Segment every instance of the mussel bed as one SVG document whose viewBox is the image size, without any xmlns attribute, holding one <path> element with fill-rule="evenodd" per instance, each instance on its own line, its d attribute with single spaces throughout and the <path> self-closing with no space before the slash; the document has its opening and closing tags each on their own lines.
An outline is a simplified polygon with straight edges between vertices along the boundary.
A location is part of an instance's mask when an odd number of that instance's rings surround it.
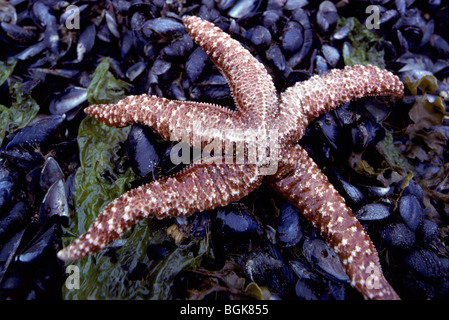
<svg viewBox="0 0 449 320">
<path fill-rule="evenodd" d="M 163 140 L 145 127 L 136 125 L 121 129 L 109 128 L 86 116 L 82 111 L 89 104 L 114 102 L 127 95 L 144 93 L 172 99 L 210 102 L 233 108 L 232 96 L 223 76 L 186 33 L 181 21 L 182 15 L 196 15 L 213 22 L 243 44 L 266 66 L 279 92 L 316 74 L 353 64 L 374 64 L 392 71 L 405 82 L 406 92 L 402 100 L 391 103 L 378 99 L 366 98 L 346 104 L 314 120 L 299 143 L 318 164 L 352 209 L 376 245 L 386 277 L 403 299 L 447 299 L 449 295 L 449 210 L 448 149 L 449 123 L 445 117 L 449 95 L 448 1 L 383 0 L 337 1 L 277 0 L 128 1 L 124 0 L 78 1 L 38 0 L 0 0 L 0 202 L 0 299 L 245 299 L 362 300 L 359 293 L 352 289 L 338 259 L 311 224 L 292 206 L 264 185 L 240 201 L 186 218 L 144 220 L 102 252 L 76 262 L 64 264 L 56 258 L 56 252 L 84 231 L 108 202 L 131 188 L 180 171 L 184 168 L 169 161 L 173 144 Z M 79 271 L 79 288 L 73 281 L 72 266 Z"/>
</svg>

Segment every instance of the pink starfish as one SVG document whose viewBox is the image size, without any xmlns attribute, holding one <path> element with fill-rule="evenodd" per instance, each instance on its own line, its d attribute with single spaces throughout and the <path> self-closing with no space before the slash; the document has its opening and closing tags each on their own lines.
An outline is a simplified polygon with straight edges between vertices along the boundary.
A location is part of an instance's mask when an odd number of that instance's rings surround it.
<svg viewBox="0 0 449 320">
<path fill-rule="evenodd" d="M 89 230 L 68 247 L 58 252 L 58 257 L 67 261 L 77 259 L 103 249 L 108 243 L 117 238 L 139 220 L 153 216 L 159 218 L 190 215 L 196 212 L 213 209 L 243 198 L 259 186 L 265 177 L 266 182 L 300 210 L 320 231 L 323 236 L 338 255 L 350 279 L 352 286 L 358 290 L 368 299 L 399 299 L 398 295 L 383 276 L 376 249 L 365 231 L 344 201 L 315 163 L 297 143 L 304 133 L 307 126 L 314 118 L 348 101 L 366 96 L 387 96 L 393 99 L 402 97 L 403 85 L 398 78 L 389 72 L 372 66 L 356 66 L 332 71 L 322 76 L 315 76 L 308 80 L 294 85 L 278 96 L 271 78 L 262 64 L 235 40 L 212 24 L 195 17 L 184 17 L 183 21 L 188 32 L 209 56 L 228 81 L 237 107 L 237 112 L 212 104 L 183 101 L 174 101 L 149 95 L 130 96 L 113 105 L 96 105 L 86 108 L 86 113 L 110 126 L 121 127 L 136 123 L 145 124 L 166 140 L 187 142 L 192 146 L 209 149 L 212 143 L 218 142 L 213 149 L 215 156 L 206 161 L 200 160 L 178 174 L 149 183 L 126 193 L 109 204 L 98 217 Z M 233 150 L 230 158 L 220 153 Z M 240 155 L 235 152 L 243 143 Z M 251 155 L 255 149 L 257 156 Z"/>
</svg>

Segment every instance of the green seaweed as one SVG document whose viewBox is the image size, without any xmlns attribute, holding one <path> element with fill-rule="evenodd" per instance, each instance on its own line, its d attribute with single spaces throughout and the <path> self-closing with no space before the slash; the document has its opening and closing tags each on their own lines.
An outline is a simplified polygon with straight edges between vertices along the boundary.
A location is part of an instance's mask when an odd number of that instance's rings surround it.
<svg viewBox="0 0 449 320">
<path fill-rule="evenodd" d="M 78 233 L 84 233 L 93 221 L 83 221 L 83 214 L 95 217 L 105 203 L 109 202 L 124 192 L 127 183 L 136 179 L 131 169 L 119 173 L 115 168 L 120 163 L 126 161 L 119 156 L 120 144 L 125 141 L 130 131 L 129 127 L 121 129 L 109 127 L 90 117 L 86 117 L 79 126 L 77 139 L 80 152 L 80 165 L 75 176 L 75 187 L 74 200 L 78 213 Z M 125 82 L 115 79 L 109 71 L 109 59 L 105 58 L 97 67 L 92 76 L 92 80 L 88 89 L 88 99 L 92 104 L 103 103 L 114 103 L 123 98 L 126 91 L 129 87 Z M 111 93 L 109 89 L 112 83 L 116 85 L 121 83 L 121 87 L 117 86 Z"/>
<path fill-rule="evenodd" d="M 404 83 L 407 89 L 411 92 L 415 99 L 415 102 L 408 113 L 411 122 L 403 131 L 399 140 L 395 141 L 391 132 L 387 130 L 385 138 L 376 145 L 377 149 L 383 156 L 387 164 L 398 172 L 402 172 L 406 179 L 405 173 L 415 177 L 418 173 L 415 167 L 416 163 L 430 163 L 435 161 L 434 165 L 439 165 L 439 160 L 445 151 L 447 142 L 445 134 L 439 128 L 446 114 L 444 106 L 440 97 L 429 98 L 428 93 L 436 92 L 438 88 L 437 79 L 431 75 L 426 75 L 416 81 L 411 81 L 409 77 L 405 79 Z M 400 152 L 395 146 L 395 144 L 402 145 L 404 151 Z M 430 171 L 428 175 L 434 175 Z"/>
<path fill-rule="evenodd" d="M 104 58 L 98 65 L 95 71 L 92 76 L 91 82 L 88 88 L 87 94 L 87 98 L 90 104 L 101 104 L 114 103 L 121 99 L 126 92 L 130 89 L 131 85 L 125 81 L 115 78 L 109 70 L 110 65 L 110 61 L 108 58 Z"/>
<path fill-rule="evenodd" d="M 78 234 L 84 233 L 93 221 L 82 217 L 83 213 L 87 216 L 91 217 L 97 215 L 106 204 L 123 193 L 128 186 L 128 182 L 136 180 L 136 177 L 130 168 L 123 172 L 118 172 L 114 167 L 123 165 L 125 160 L 119 156 L 120 144 L 125 141 L 130 129 L 129 127 L 121 129 L 108 127 L 102 123 L 90 117 L 86 117 L 80 124 L 77 140 L 80 152 L 80 165 L 75 175 L 75 190 L 73 198 L 78 214 Z"/>
<path fill-rule="evenodd" d="M 13 58 L 9 58 L 6 62 L 0 61 L 0 86 L 9 78 L 13 71 L 17 63 L 17 60 Z"/>
<path fill-rule="evenodd" d="M 65 299 L 151 299 L 164 300 L 172 298 L 170 289 L 177 274 L 185 268 L 194 268 L 200 264 L 203 255 L 207 250 L 207 238 L 190 240 L 180 244 L 162 260 L 150 260 L 145 251 L 150 244 L 159 244 L 165 241 L 169 241 L 166 231 L 166 222 L 153 219 L 146 219 L 135 225 L 133 229 L 125 234 L 121 239 L 114 242 L 113 247 L 120 247 L 116 251 L 116 260 L 102 252 L 73 263 L 80 268 L 80 284 L 79 289 L 68 289 L 64 287 Z M 138 264 L 146 266 L 139 279 L 133 279 L 130 275 Z"/>
<path fill-rule="evenodd" d="M 22 87 L 23 87 L 22 83 L 10 81 L 10 95 L 13 102 L 9 108 L 0 104 L 0 145 L 1 145 L 5 136 L 6 132 L 14 132 L 26 126 L 37 114 L 40 108 L 36 101 L 32 98 L 30 93 L 24 93 Z M 13 71 L 17 61 L 9 58 L 7 62 L 0 62 L 0 86 L 9 78 Z"/>
<path fill-rule="evenodd" d="M 356 65 L 368 65 L 368 64 L 377 66 L 381 68 L 385 68 L 384 53 L 384 49 L 378 50 L 375 45 L 380 42 L 381 38 L 377 36 L 362 24 L 361 24 L 357 18 L 353 17 L 347 18 L 341 17 L 338 22 L 337 27 L 341 27 L 346 24 L 350 30 L 348 37 L 351 42 L 352 49 L 349 51 L 344 49 L 343 54 L 345 65 L 351 66 Z"/>
<path fill-rule="evenodd" d="M 406 128 L 406 132 L 409 136 L 409 140 L 407 144 L 407 153 L 408 157 L 417 159 L 421 161 L 428 161 L 433 158 L 442 156 L 446 146 L 446 138 L 442 131 L 434 129 L 442 124 L 446 112 L 440 95 L 433 99 L 429 99 L 428 93 L 435 92 L 438 88 L 437 79 L 432 75 L 426 75 L 414 82 L 411 81 L 409 77 L 405 79 L 404 84 L 415 97 L 415 102 L 409 112 L 409 116 L 413 123 Z M 418 89 L 420 89 L 421 95 L 418 94 Z"/>
<path fill-rule="evenodd" d="M 67 264 L 77 266 L 79 271 L 79 289 L 63 286 L 63 295 L 65 299 L 169 299 L 171 295 L 170 288 L 175 277 L 184 268 L 197 266 L 207 248 L 207 241 L 194 239 L 181 244 L 162 260 L 150 261 L 146 254 L 146 250 L 149 245 L 171 240 L 166 231 L 167 221 L 159 221 L 155 219 L 147 219 L 139 223 L 110 245 L 109 249 Z M 77 213 L 64 239 L 64 245 L 68 245 L 77 237 L 86 231 L 104 207 L 115 198 L 126 192 L 137 178 L 127 163 L 126 157 L 120 154 L 121 145 L 127 138 L 130 128 L 111 128 L 90 117 L 86 117 L 80 124 L 77 138 L 80 152 L 80 166 L 75 173 L 75 189 L 73 195 L 74 204 Z M 129 87 L 126 83 L 116 79 L 110 74 L 108 60 L 104 59 L 94 72 L 88 94 L 90 103 L 113 103 L 120 99 Z M 147 265 L 143 277 L 139 279 L 130 279 L 129 274 L 139 264 Z"/>
<path fill-rule="evenodd" d="M 376 147 L 379 152 L 383 156 L 389 167 L 399 171 L 405 170 L 404 174 L 407 173 L 414 173 L 415 175 L 416 171 L 413 165 L 408 158 L 404 155 L 395 147 L 393 135 L 390 131 L 386 129 L 385 138 L 381 141 L 379 141 Z"/>
<path fill-rule="evenodd" d="M 414 82 L 411 80 L 409 76 L 408 75 L 404 81 L 404 84 L 411 93 L 412 95 L 416 96 L 418 92 L 418 88 L 422 90 L 424 92 L 434 92 L 438 89 L 438 85 L 436 77 L 432 75 L 426 75 Z"/>
</svg>

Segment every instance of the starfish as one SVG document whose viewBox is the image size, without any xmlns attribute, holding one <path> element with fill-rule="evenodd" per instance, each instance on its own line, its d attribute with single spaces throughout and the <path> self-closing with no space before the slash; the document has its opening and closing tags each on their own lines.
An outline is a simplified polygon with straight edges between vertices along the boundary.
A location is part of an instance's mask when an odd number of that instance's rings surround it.
<svg viewBox="0 0 449 320">
<path fill-rule="evenodd" d="M 234 39 L 211 23 L 197 17 L 187 16 L 182 19 L 187 31 L 193 39 L 208 55 L 226 79 L 231 89 L 237 109 L 233 110 L 208 103 L 170 100 L 149 95 L 129 96 L 115 104 L 105 105 L 92 105 L 85 109 L 86 113 L 110 126 L 123 127 L 135 123 L 145 124 L 166 140 L 187 142 L 190 146 L 201 148 L 212 156 L 201 158 L 179 173 L 147 184 L 127 192 L 107 205 L 87 232 L 74 241 L 71 245 L 58 252 L 58 257 L 65 261 L 75 260 L 103 249 L 107 244 L 116 239 L 138 221 L 148 217 L 161 218 L 190 215 L 196 212 L 213 209 L 243 198 L 265 182 L 299 209 L 319 230 L 321 234 L 338 255 L 353 286 L 367 299 L 398 299 L 399 297 L 383 275 L 376 249 L 365 231 L 343 199 L 317 165 L 297 143 L 304 133 L 307 126 L 314 118 L 348 101 L 367 96 L 381 96 L 397 99 L 403 96 L 403 83 L 390 72 L 373 66 L 354 66 L 332 71 L 322 76 L 313 76 L 309 80 L 297 83 L 278 96 L 271 78 L 264 66 Z"/>
</svg>

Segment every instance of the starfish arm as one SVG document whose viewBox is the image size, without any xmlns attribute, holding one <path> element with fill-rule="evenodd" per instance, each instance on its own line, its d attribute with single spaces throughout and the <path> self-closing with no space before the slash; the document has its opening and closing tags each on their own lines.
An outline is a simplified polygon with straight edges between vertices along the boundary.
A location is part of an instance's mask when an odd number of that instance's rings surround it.
<svg viewBox="0 0 449 320">
<path fill-rule="evenodd" d="M 237 41 L 233 39 L 227 34 L 209 22 L 193 16 L 187 16 L 182 18 L 187 30 L 193 39 L 207 54 L 227 80 L 239 111 L 243 117 L 247 119 L 250 125 L 261 125 L 268 119 L 276 114 L 278 106 L 278 99 L 275 87 L 271 78 L 264 66 L 247 50 Z"/>
<path fill-rule="evenodd" d="M 240 199 L 259 186 L 262 180 L 259 170 L 255 165 L 249 165 L 225 164 L 223 158 L 212 158 L 211 162 L 195 164 L 182 172 L 168 178 L 155 181 L 132 190 L 124 194 L 106 206 L 87 232 L 74 241 L 71 245 L 58 252 L 58 257 L 63 260 L 68 261 L 76 260 L 101 250 L 109 243 L 119 237 L 133 225 L 144 218 L 151 217 L 161 218 L 179 216 L 187 216 L 196 212 L 213 209 Z"/>
<path fill-rule="evenodd" d="M 402 82 L 394 75 L 390 72 L 373 66 L 359 66 L 346 67 L 341 70 L 334 70 L 322 76 L 315 76 L 304 82 L 300 82 L 289 88 L 280 97 L 279 115 L 276 120 L 279 128 L 284 128 L 280 134 L 286 142 L 294 143 L 302 137 L 308 124 L 319 115 L 349 101 L 368 96 L 386 96 L 396 99 L 402 97 L 404 88 Z"/>
<path fill-rule="evenodd" d="M 280 168 L 276 174 L 268 179 L 270 185 L 303 212 L 304 216 L 318 228 L 323 236 L 338 255 L 351 281 L 351 285 L 361 292 L 366 299 L 399 299 L 398 295 L 384 277 L 379 261 L 377 252 L 369 237 L 361 225 L 352 213 L 351 209 L 346 206 L 344 200 L 314 162 L 301 147 L 295 146 L 282 157 Z"/>
<path fill-rule="evenodd" d="M 86 108 L 85 112 L 98 120 L 103 122 L 107 125 L 115 127 L 123 127 L 135 123 L 143 124 L 148 126 L 165 140 L 186 142 L 190 145 L 200 148 L 216 137 L 220 137 L 223 140 L 243 141 L 246 125 L 243 120 L 236 112 L 217 105 L 196 102 L 171 100 L 154 96 L 142 95 L 130 96 L 123 99 L 116 104 L 100 105 L 93 105 Z M 228 135 L 225 133 L 223 128 L 226 128 Z"/>
</svg>

